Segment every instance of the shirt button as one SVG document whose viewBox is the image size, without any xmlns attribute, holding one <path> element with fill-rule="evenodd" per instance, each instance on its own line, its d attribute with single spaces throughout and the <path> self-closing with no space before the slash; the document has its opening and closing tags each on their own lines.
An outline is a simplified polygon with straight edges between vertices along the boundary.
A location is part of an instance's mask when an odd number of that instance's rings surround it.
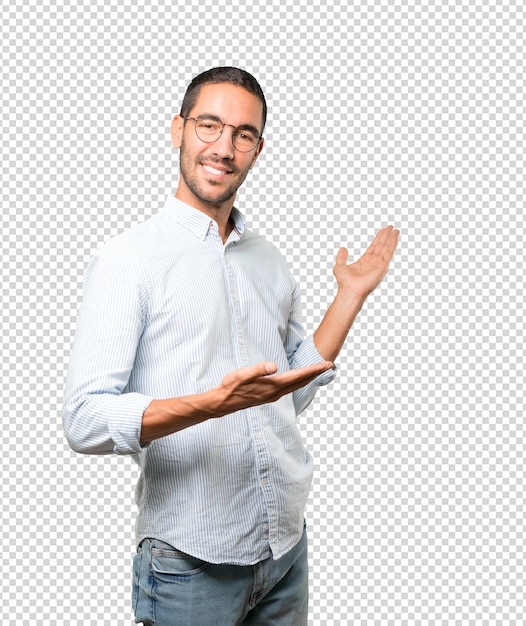
<svg viewBox="0 0 526 626">
<path fill-rule="evenodd" d="M 268 479 L 266 478 L 262 478 L 261 480 L 261 484 L 263 485 L 267 485 L 268 483 Z"/>
<path fill-rule="evenodd" d="M 258 440 L 262 439 L 262 435 L 259 431 L 255 433 L 255 438 Z"/>
</svg>

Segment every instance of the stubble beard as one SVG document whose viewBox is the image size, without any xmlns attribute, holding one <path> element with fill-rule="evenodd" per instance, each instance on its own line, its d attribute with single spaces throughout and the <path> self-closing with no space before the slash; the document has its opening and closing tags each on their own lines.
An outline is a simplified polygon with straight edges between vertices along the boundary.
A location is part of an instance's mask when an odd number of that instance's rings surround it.
<svg viewBox="0 0 526 626">
<path fill-rule="evenodd" d="M 240 170 L 229 163 L 228 166 L 232 173 L 231 175 L 236 177 L 234 181 L 219 195 L 205 191 L 202 186 L 198 174 L 192 175 L 192 172 L 201 167 L 199 158 L 194 163 L 191 157 L 185 149 L 183 141 L 180 150 L 180 173 L 187 187 L 193 195 L 205 204 L 216 207 L 223 205 L 234 199 L 239 188 L 244 181 L 248 173 L 249 169 L 240 177 Z M 208 158 L 207 157 L 206 162 L 221 164 L 221 160 Z M 209 179 L 208 184 L 214 186 L 219 186 L 218 182 Z M 195 166 L 195 169 L 191 169 Z"/>
</svg>

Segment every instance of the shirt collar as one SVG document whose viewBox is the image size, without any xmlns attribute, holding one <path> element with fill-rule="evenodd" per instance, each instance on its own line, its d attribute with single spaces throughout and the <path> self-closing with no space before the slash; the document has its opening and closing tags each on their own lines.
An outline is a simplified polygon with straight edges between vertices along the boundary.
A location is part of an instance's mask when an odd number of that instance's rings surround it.
<svg viewBox="0 0 526 626">
<path fill-rule="evenodd" d="M 165 204 L 165 213 L 169 213 L 170 217 L 189 230 L 202 240 L 205 239 L 209 231 L 211 224 L 216 224 L 215 220 L 211 219 L 208 215 L 183 202 L 174 196 L 169 195 Z M 245 221 L 243 216 L 239 210 L 233 207 L 231 213 L 231 217 L 234 222 L 234 230 L 241 238 L 245 229 Z"/>
</svg>

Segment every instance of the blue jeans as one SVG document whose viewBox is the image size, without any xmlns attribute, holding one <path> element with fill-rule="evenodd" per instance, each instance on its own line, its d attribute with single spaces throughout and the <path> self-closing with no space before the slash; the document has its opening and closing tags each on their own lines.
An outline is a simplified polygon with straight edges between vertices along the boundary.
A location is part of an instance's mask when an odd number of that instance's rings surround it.
<svg viewBox="0 0 526 626">
<path fill-rule="evenodd" d="M 305 531 L 302 539 L 290 552 L 276 561 L 271 557 L 257 564 L 249 566 L 218 565 L 205 562 L 175 550 L 167 544 L 154 539 L 146 539 L 142 542 L 134 559 L 133 578 L 133 605 L 136 623 L 160 626 L 306 626 L 308 615 L 308 584 L 307 537 Z"/>
</svg>

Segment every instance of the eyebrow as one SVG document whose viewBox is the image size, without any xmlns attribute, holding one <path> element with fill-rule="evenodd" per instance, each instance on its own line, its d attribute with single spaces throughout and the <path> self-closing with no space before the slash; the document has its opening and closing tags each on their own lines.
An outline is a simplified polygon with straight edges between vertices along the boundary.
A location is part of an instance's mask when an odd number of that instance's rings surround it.
<svg viewBox="0 0 526 626">
<path fill-rule="evenodd" d="M 253 126 L 249 124 L 243 124 L 234 127 L 234 125 L 223 122 L 220 117 L 214 114 L 208 113 L 205 112 L 195 117 L 198 118 L 209 118 L 215 121 L 217 121 L 235 128 L 235 130 L 247 130 L 252 132 L 259 137 L 261 137 L 259 130 Z"/>
</svg>

